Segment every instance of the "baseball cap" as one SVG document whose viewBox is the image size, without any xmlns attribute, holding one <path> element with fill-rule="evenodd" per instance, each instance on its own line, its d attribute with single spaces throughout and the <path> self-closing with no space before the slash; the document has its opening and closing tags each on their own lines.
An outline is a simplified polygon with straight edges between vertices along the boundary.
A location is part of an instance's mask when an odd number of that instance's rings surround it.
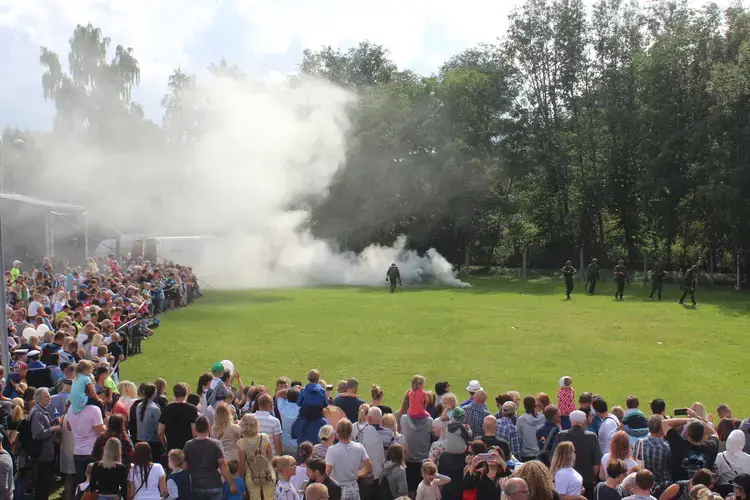
<svg viewBox="0 0 750 500">
<path fill-rule="evenodd" d="M 571 412 L 569 416 L 571 423 L 582 423 L 586 421 L 586 414 L 582 411 L 578 410 L 574 410 L 576 411 Z"/>
<path fill-rule="evenodd" d="M 516 410 L 517 409 L 515 404 L 511 401 L 506 401 L 502 406 L 502 414 L 505 415 L 511 415 L 515 414 Z"/>
<path fill-rule="evenodd" d="M 211 370 L 212 373 L 224 372 L 226 370 L 221 362 L 216 362 L 212 365 Z"/>
</svg>

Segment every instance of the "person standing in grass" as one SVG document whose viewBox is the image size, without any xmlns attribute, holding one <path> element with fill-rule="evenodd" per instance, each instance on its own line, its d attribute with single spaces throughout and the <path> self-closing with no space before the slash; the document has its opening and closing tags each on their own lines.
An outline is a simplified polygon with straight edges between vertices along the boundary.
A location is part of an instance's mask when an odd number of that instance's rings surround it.
<svg viewBox="0 0 750 500">
<path fill-rule="evenodd" d="M 616 284 L 616 289 L 615 298 L 618 299 L 623 300 L 623 296 L 624 292 L 625 284 L 630 284 L 629 279 L 627 275 L 627 271 L 623 260 L 619 260 L 617 264 L 614 269 L 614 280 Z"/>
<path fill-rule="evenodd" d="M 386 281 L 390 281 L 390 292 L 392 293 L 395 291 L 397 284 L 402 286 L 402 283 L 399 269 L 395 263 L 392 263 L 386 274 Z"/>
<path fill-rule="evenodd" d="M 682 287 L 683 293 L 680 299 L 680 304 L 684 304 L 684 300 L 689 293 L 693 306 L 696 305 L 695 295 L 699 270 L 699 264 L 694 264 L 684 273 Z"/>
<path fill-rule="evenodd" d="M 587 268 L 587 279 L 586 283 L 588 287 L 587 292 L 588 290 L 589 295 L 594 295 L 595 291 L 596 283 L 600 277 L 599 272 L 598 262 L 596 258 L 592 258 L 590 263 Z"/>
<path fill-rule="evenodd" d="M 572 261 L 568 260 L 563 267 L 561 271 L 563 275 L 565 281 L 566 291 L 566 298 L 569 300 L 574 287 L 574 276 L 577 271 L 572 265 Z"/>
<path fill-rule="evenodd" d="M 653 298 L 654 293 L 657 293 L 658 300 L 662 300 L 662 294 L 664 278 L 669 274 L 662 269 L 660 263 L 656 263 L 651 271 L 652 288 L 649 297 L 650 299 Z"/>
</svg>

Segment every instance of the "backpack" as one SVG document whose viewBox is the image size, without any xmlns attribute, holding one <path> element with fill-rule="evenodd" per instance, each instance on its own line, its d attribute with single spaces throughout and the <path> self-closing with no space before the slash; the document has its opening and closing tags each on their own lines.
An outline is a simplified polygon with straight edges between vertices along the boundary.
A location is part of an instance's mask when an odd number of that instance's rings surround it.
<svg viewBox="0 0 750 500">
<path fill-rule="evenodd" d="M 391 491 L 390 485 L 388 479 L 388 475 L 397 467 L 393 467 L 386 473 L 381 477 L 380 482 L 380 487 L 378 491 L 378 500 L 394 500 L 394 496 Z"/>
<path fill-rule="evenodd" d="M 540 461 L 549 468 L 551 464 L 552 454 L 553 435 L 560 431 L 558 427 L 554 427 L 547 435 L 542 448 L 537 455 L 536 459 Z"/>
<path fill-rule="evenodd" d="M 275 479 L 271 470 L 271 465 L 267 457 L 261 453 L 263 437 L 263 435 L 260 435 L 257 447 L 255 453 L 252 457 L 246 457 L 245 459 L 251 474 L 251 479 L 253 484 L 258 485 L 273 484 Z"/>
<path fill-rule="evenodd" d="M 363 444 L 360 440 L 364 434 L 364 430 L 371 426 L 366 423 L 360 428 L 358 423 L 356 423 L 358 431 L 357 436 L 354 441 L 360 444 Z M 372 484 L 375 480 L 374 476 L 371 471 L 368 475 L 360 479 L 364 484 L 368 485 Z"/>
</svg>

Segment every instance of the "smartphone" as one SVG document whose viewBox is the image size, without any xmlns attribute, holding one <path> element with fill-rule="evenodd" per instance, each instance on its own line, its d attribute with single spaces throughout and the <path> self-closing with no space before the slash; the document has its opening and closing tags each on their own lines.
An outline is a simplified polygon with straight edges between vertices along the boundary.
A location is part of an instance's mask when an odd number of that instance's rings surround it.
<svg viewBox="0 0 750 500">
<path fill-rule="evenodd" d="M 331 391 L 333 390 L 333 386 L 332 384 L 328 384 L 326 387 L 326 391 Z"/>
<path fill-rule="evenodd" d="M 481 453 L 477 455 L 478 460 L 481 462 L 486 462 L 491 460 L 492 459 L 492 455 L 488 453 Z"/>
<path fill-rule="evenodd" d="M 687 411 L 689 409 L 685 408 L 677 408 L 679 409 L 675 409 L 673 413 L 675 417 L 676 416 L 685 416 L 688 414 Z"/>
</svg>

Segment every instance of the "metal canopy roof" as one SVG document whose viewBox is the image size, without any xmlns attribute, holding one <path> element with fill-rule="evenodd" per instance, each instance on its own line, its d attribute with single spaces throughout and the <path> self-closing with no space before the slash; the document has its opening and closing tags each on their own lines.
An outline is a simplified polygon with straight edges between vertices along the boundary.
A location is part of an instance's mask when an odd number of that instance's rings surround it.
<svg viewBox="0 0 750 500">
<path fill-rule="evenodd" d="M 12 201 L 34 205 L 51 209 L 70 210 L 80 212 L 85 211 L 85 207 L 77 205 L 66 203 L 51 201 L 14 193 L 0 193 L 0 199 L 4 199 Z"/>
</svg>

